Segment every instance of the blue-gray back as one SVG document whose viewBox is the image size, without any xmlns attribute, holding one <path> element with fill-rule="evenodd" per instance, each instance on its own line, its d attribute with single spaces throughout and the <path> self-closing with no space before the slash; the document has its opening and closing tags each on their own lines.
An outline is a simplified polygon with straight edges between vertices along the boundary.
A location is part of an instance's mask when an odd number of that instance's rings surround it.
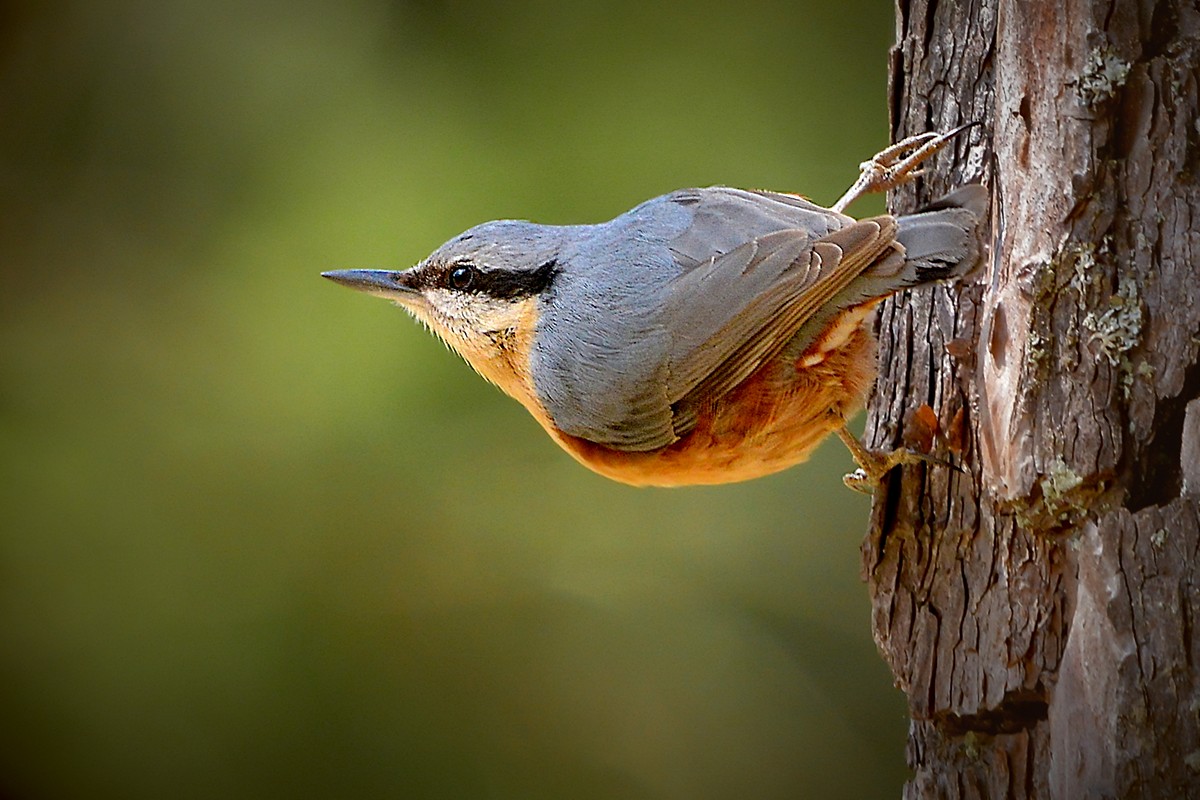
<svg viewBox="0 0 1200 800">
<path fill-rule="evenodd" d="M 574 227 L 558 258 L 559 273 L 542 301 L 533 357 L 536 390 L 544 407 L 561 431 L 619 449 L 650 450 L 672 443 L 695 424 L 694 403 L 680 403 L 702 388 L 725 392 L 789 339 L 812 310 L 803 306 L 786 325 L 771 327 L 786 307 L 829 274 L 837 258 L 813 256 L 813 243 L 855 221 L 794 196 L 717 187 L 679 191 L 650 200 L 607 223 Z"/>
</svg>

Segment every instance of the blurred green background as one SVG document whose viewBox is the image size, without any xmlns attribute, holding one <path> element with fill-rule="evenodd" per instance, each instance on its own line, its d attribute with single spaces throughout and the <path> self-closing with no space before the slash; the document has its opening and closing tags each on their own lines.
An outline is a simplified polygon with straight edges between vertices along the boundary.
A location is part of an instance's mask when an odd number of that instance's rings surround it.
<svg viewBox="0 0 1200 800">
<path fill-rule="evenodd" d="M 396 308 L 320 280 L 324 268 L 410 265 L 466 226 L 501 216 L 560 222 L 600 221 L 671 188 L 718 183 L 799 191 L 830 203 L 886 138 L 885 72 L 893 9 L 881 2 L 685 4 L 340 0 L 240 3 L 223 0 L 4 0 L 0 18 L 0 798 L 757 798 L 897 796 L 903 778 L 904 706 L 873 646 L 858 554 L 869 504 L 839 484 L 851 461 L 835 441 L 806 466 L 748 484 L 703 489 L 635 490 L 593 476 L 557 449 L 520 407 L 487 385 Z"/>
</svg>

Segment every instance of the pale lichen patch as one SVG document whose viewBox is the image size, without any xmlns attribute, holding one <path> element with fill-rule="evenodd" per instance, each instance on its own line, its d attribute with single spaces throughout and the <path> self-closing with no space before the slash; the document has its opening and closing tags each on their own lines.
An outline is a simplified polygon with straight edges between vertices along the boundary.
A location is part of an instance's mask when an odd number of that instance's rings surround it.
<svg viewBox="0 0 1200 800">
<path fill-rule="evenodd" d="M 1119 57 L 1110 46 L 1095 47 L 1090 51 L 1077 84 L 1077 88 L 1081 101 L 1090 108 L 1114 96 L 1116 92 L 1127 81 L 1131 68 L 1130 63 Z"/>
<path fill-rule="evenodd" d="M 1137 283 L 1130 277 L 1122 277 L 1117 292 L 1109 297 L 1108 308 L 1101 313 L 1089 312 L 1083 320 L 1083 326 L 1091 333 L 1087 341 L 1096 345 L 1100 355 L 1104 357 L 1110 365 L 1118 369 L 1123 396 L 1128 399 L 1134 382 L 1135 370 L 1128 356 L 1129 351 L 1141 344 L 1144 316 Z M 1146 371 L 1138 369 L 1137 374 L 1146 375 Z"/>
<path fill-rule="evenodd" d="M 1101 313 L 1089 312 L 1084 319 L 1084 325 L 1091 333 L 1089 341 L 1098 343 L 1100 353 L 1114 366 L 1128 364 L 1127 353 L 1141 342 L 1143 315 L 1137 285 L 1132 278 L 1122 277 L 1117 292 L 1108 299 L 1109 308 Z"/>
</svg>

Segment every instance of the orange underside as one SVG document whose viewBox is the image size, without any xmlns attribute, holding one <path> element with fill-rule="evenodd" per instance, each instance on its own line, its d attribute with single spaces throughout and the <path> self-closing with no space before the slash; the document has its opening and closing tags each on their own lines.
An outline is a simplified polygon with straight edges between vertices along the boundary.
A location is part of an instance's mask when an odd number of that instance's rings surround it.
<svg viewBox="0 0 1200 800">
<path fill-rule="evenodd" d="M 582 463 L 604 476 L 633 485 L 669 486 L 737 482 L 773 473 L 803 461 L 839 423 L 838 415 L 847 416 L 860 407 L 876 373 L 874 339 L 864 326 L 856 325 L 845 340 L 826 352 L 812 347 L 798 358 L 789 353 L 763 365 L 737 388 L 715 402 L 686 436 L 664 449 L 642 453 L 618 451 L 547 428 L 561 446 Z"/>
</svg>

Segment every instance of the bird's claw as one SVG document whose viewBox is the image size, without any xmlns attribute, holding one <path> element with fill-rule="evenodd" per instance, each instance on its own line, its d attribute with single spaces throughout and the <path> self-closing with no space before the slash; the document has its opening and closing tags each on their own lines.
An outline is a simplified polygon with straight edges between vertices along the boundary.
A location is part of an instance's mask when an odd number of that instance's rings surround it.
<svg viewBox="0 0 1200 800">
<path fill-rule="evenodd" d="M 904 449 L 899 449 L 886 452 L 874 451 L 867 448 L 847 429 L 843 423 L 834 430 L 850 451 L 858 467 L 855 471 L 847 474 L 843 478 L 843 483 L 849 488 L 862 493 L 871 494 L 879 487 L 889 472 L 899 466 L 916 464 L 920 463 L 953 466 L 934 457 Z"/>
<path fill-rule="evenodd" d="M 909 137 L 888 147 L 860 165 L 860 176 L 855 182 L 830 209 L 841 213 L 854 201 L 865 194 L 890 190 L 910 181 L 923 174 L 924 170 L 917 168 L 925 161 L 937 152 L 962 131 L 977 124 L 972 122 L 944 132 L 928 132 Z"/>
<path fill-rule="evenodd" d="M 863 448 L 863 455 L 855 455 L 855 459 L 859 466 L 854 471 L 843 476 L 843 483 L 850 489 L 867 494 L 872 494 L 882 484 L 883 480 L 890 471 L 898 466 L 920 463 L 941 463 L 929 457 L 906 450 L 899 450 L 883 453 L 870 452 Z"/>
</svg>

